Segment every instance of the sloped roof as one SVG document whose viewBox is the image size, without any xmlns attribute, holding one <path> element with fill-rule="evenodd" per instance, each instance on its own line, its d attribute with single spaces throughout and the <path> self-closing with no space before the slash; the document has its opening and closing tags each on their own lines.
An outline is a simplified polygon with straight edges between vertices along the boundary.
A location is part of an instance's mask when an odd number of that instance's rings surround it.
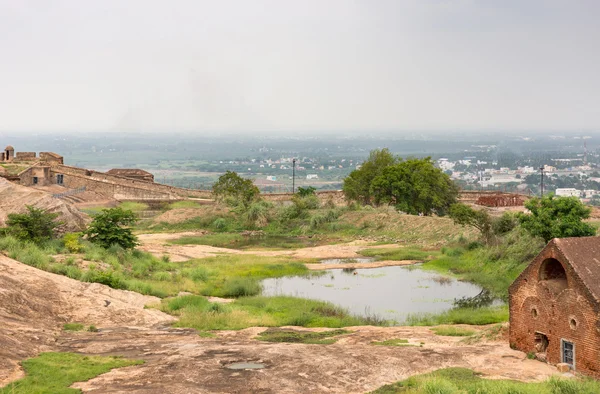
<svg viewBox="0 0 600 394">
<path fill-rule="evenodd" d="M 549 247 L 552 242 L 566 259 L 565 263 L 569 264 L 573 269 L 584 285 L 595 299 L 600 302 L 600 237 L 574 237 L 572 238 L 556 238 L 550 241 Z"/>
<path fill-rule="evenodd" d="M 151 173 L 141 169 L 112 169 L 106 172 L 106 173 L 111 175 L 132 176 L 132 175 L 139 176 L 152 176 L 152 174 Z"/>
</svg>

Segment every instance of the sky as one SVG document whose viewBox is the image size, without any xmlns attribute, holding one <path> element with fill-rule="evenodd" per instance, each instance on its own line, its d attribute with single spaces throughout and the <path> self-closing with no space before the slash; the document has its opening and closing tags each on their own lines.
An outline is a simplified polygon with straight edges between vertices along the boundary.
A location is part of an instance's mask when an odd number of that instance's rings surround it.
<svg viewBox="0 0 600 394">
<path fill-rule="evenodd" d="M 600 130 L 600 0 L 168 0 L 0 0 L 0 132 L 34 133 L 49 131 L 134 131 L 216 133 L 222 132 L 263 133 L 289 131 L 309 133 L 359 131 L 480 130 Z"/>
</svg>

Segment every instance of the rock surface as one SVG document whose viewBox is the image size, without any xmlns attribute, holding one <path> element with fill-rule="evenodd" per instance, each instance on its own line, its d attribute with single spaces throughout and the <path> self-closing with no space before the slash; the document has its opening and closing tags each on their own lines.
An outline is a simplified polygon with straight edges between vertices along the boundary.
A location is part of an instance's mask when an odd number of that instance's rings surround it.
<svg viewBox="0 0 600 394">
<path fill-rule="evenodd" d="M 3 178 L 0 178 L 0 227 L 4 227 L 7 219 L 7 215 L 11 213 L 23 213 L 27 211 L 26 205 L 31 205 L 50 212 L 59 214 L 58 220 L 63 222 L 59 229 L 63 232 L 70 231 L 79 231 L 85 228 L 86 224 L 90 221 L 89 217 L 70 204 L 60 199 L 51 197 L 52 195 L 44 191 L 26 187 L 10 182 Z"/>
</svg>

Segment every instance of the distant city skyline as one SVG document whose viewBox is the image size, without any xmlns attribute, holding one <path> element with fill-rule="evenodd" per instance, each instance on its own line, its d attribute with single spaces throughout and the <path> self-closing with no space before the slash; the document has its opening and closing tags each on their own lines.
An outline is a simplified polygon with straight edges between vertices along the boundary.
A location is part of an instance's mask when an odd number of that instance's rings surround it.
<svg viewBox="0 0 600 394">
<path fill-rule="evenodd" d="M 600 38 L 600 2 L 589 0 L 566 1 L 554 0 L 378 0 L 285 1 L 281 0 L 170 1 L 147 0 L 59 1 L 48 2 L 0 0 L 0 134 L 93 131 L 272 133 L 299 131 L 315 134 L 365 130 L 378 132 L 509 131 L 547 130 L 582 134 L 600 130 L 600 53 L 596 46 Z"/>
</svg>

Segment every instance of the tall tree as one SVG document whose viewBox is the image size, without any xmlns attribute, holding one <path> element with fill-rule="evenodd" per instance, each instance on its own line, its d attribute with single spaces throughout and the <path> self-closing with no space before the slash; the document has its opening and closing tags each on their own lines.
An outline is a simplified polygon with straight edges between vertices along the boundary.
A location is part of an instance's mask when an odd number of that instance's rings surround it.
<svg viewBox="0 0 600 394">
<path fill-rule="evenodd" d="M 444 172 L 434 166 L 432 160 L 428 157 L 421 159 L 409 159 L 384 168 L 380 175 L 376 176 L 371 183 L 371 189 L 372 197 L 376 204 L 390 204 L 395 206 L 397 210 L 411 214 L 429 215 L 433 214 L 442 215 L 446 214 L 451 205 L 455 203 L 458 193 L 458 188 Z"/>
<path fill-rule="evenodd" d="M 591 236 L 596 234 L 595 228 L 582 220 L 589 217 L 591 212 L 591 208 L 584 206 L 578 198 L 574 197 L 557 197 L 550 194 L 541 198 L 534 198 L 526 202 L 525 207 L 532 213 L 528 214 L 522 214 L 518 217 L 522 227 L 534 236 L 538 236 L 543 238 L 547 242 L 554 238 Z"/>
<path fill-rule="evenodd" d="M 392 154 L 387 148 L 379 150 L 377 149 L 370 152 L 369 158 L 362 164 L 360 168 L 353 171 L 344 179 L 343 187 L 343 191 L 347 199 L 353 201 L 357 201 L 363 204 L 369 204 L 373 203 L 372 199 L 371 186 L 373 180 L 382 173 L 384 169 L 397 163 L 400 160 Z"/>
<path fill-rule="evenodd" d="M 260 192 L 250 179 L 241 178 L 236 172 L 228 171 L 225 174 L 221 175 L 217 181 L 213 185 L 213 192 L 217 200 L 224 201 L 232 205 L 247 208 L 259 197 Z"/>
</svg>

